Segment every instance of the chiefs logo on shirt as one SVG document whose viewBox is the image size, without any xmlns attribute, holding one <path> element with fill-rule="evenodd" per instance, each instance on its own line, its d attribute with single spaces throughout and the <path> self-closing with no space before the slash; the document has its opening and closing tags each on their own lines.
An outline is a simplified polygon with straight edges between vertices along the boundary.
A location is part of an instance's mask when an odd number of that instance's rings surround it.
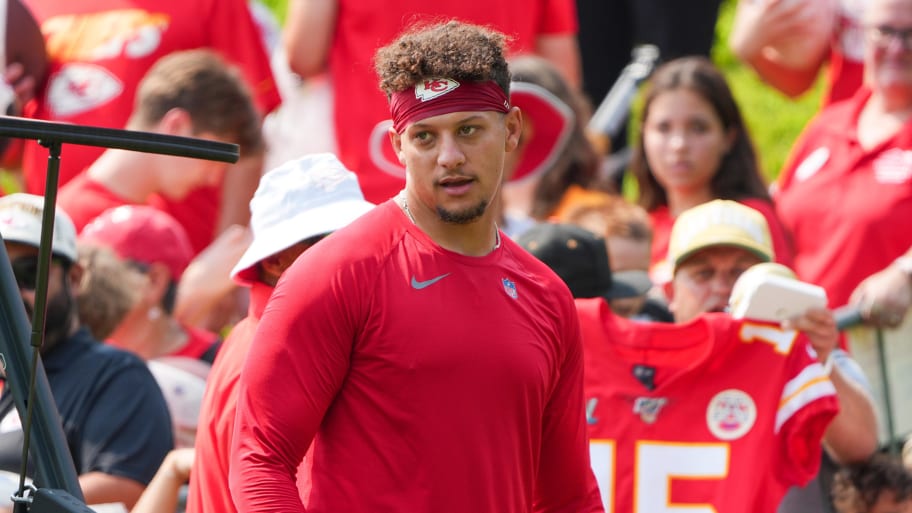
<svg viewBox="0 0 912 513">
<path fill-rule="evenodd" d="M 718 438 L 722 440 L 733 440 L 743 437 L 753 426 L 757 417 L 757 411 L 755 403 L 747 393 L 736 389 L 729 389 L 718 393 L 711 400 L 707 408 L 707 424 L 710 431 Z"/>
<path fill-rule="evenodd" d="M 119 96 L 124 87 L 121 81 L 101 64 L 106 60 L 123 56 L 133 59 L 141 59 L 155 52 L 161 44 L 162 34 L 171 22 L 167 15 L 136 9 L 125 9 L 106 12 L 52 17 L 42 24 L 42 32 L 46 34 L 48 53 L 52 60 L 65 63 L 49 77 L 47 100 L 49 109 L 56 117 L 63 118 L 76 115 L 100 106 Z"/>
</svg>

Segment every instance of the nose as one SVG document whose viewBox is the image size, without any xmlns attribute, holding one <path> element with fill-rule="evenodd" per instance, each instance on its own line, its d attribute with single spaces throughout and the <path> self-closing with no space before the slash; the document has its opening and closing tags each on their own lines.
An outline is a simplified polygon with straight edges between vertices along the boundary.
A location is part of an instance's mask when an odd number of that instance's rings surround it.
<svg viewBox="0 0 912 513">
<path fill-rule="evenodd" d="M 440 139 L 438 158 L 438 164 L 445 169 L 457 169 L 465 163 L 465 155 L 460 145 L 453 135 L 448 134 L 444 134 Z"/>
<path fill-rule="evenodd" d="M 713 295 L 717 297 L 723 298 L 726 303 L 731 295 L 735 280 L 724 274 L 718 273 L 713 278 L 711 282 L 711 290 Z"/>
<path fill-rule="evenodd" d="M 668 139 L 668 143 L 670 148 L 676 150 L 683 149 L 686 145 L 686 137 L 683 131 L 674 131 L 669 134 Z"/>
<path fill-rule="evenodd" d="M 213 167 L 207 170 L 206 177 L 206 185 L 214 187 L 220 185 L 223 179 L 225 173 L 228 167 L 228 164 L 220 163 L 214 163 Z"/>
</svg>

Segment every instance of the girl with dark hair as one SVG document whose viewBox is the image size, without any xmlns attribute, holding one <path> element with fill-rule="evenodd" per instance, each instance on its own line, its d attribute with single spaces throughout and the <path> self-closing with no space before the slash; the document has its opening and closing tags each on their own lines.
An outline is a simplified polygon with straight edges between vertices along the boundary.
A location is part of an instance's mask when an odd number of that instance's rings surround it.
<svg viewBox="0 0 912 513">
<path fill-rule="evenodd" d="M 670 266 L 665 265 L 669 234 L 675 218 L 684 210 L 714 199 L 735 200 L 760 211 L 766 219 L 772 235 L 776 261 L 791 266 L 792 254 L 787 236 L 775 214 L 771 200 L 758 166 L 757 158 L 736 102 L 721 72 L 705 57 L 686 57 L 668 62 L 655 71 L 646 92 L 640 122 L 640 135 L 631 161 L 631 169 L 639 185 L 639 202 L 650 214 L 654 230 L 651 273 L 657 284 L 670 280 Z"/>
</svg>

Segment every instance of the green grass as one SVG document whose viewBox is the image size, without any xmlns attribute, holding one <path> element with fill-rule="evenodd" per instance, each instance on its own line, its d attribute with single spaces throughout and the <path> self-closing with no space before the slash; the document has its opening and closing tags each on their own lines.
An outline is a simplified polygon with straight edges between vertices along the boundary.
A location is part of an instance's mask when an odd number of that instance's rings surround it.
<svg viewBox="0 0 912 513">
<path fill-rule="evenodd" d="M 275 12 L 276 17 L 280 22 L 284 22 L 285 17 L 287 13 L 287 4 L 289 0 L 257 0 L 262 4 L 270 9 L 274 14 Z"/>
</svg>

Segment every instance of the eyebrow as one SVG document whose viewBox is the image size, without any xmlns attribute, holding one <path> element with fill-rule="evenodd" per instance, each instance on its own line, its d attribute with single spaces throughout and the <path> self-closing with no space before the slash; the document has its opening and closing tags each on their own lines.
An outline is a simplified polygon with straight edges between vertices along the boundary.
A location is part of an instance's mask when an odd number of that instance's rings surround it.
<svg viewBox="0 0 912 513">
<path fill-rule="evenodd" d="M 484 120 L 484 116 L 481 114 L 475 113 L 467 116 L 456 121 L 455 124 L 460 125 L 480 119 Z M 435 125 L 418 121 L 411 125 L 412 128 L 439 128 Z"/>
</svg>

